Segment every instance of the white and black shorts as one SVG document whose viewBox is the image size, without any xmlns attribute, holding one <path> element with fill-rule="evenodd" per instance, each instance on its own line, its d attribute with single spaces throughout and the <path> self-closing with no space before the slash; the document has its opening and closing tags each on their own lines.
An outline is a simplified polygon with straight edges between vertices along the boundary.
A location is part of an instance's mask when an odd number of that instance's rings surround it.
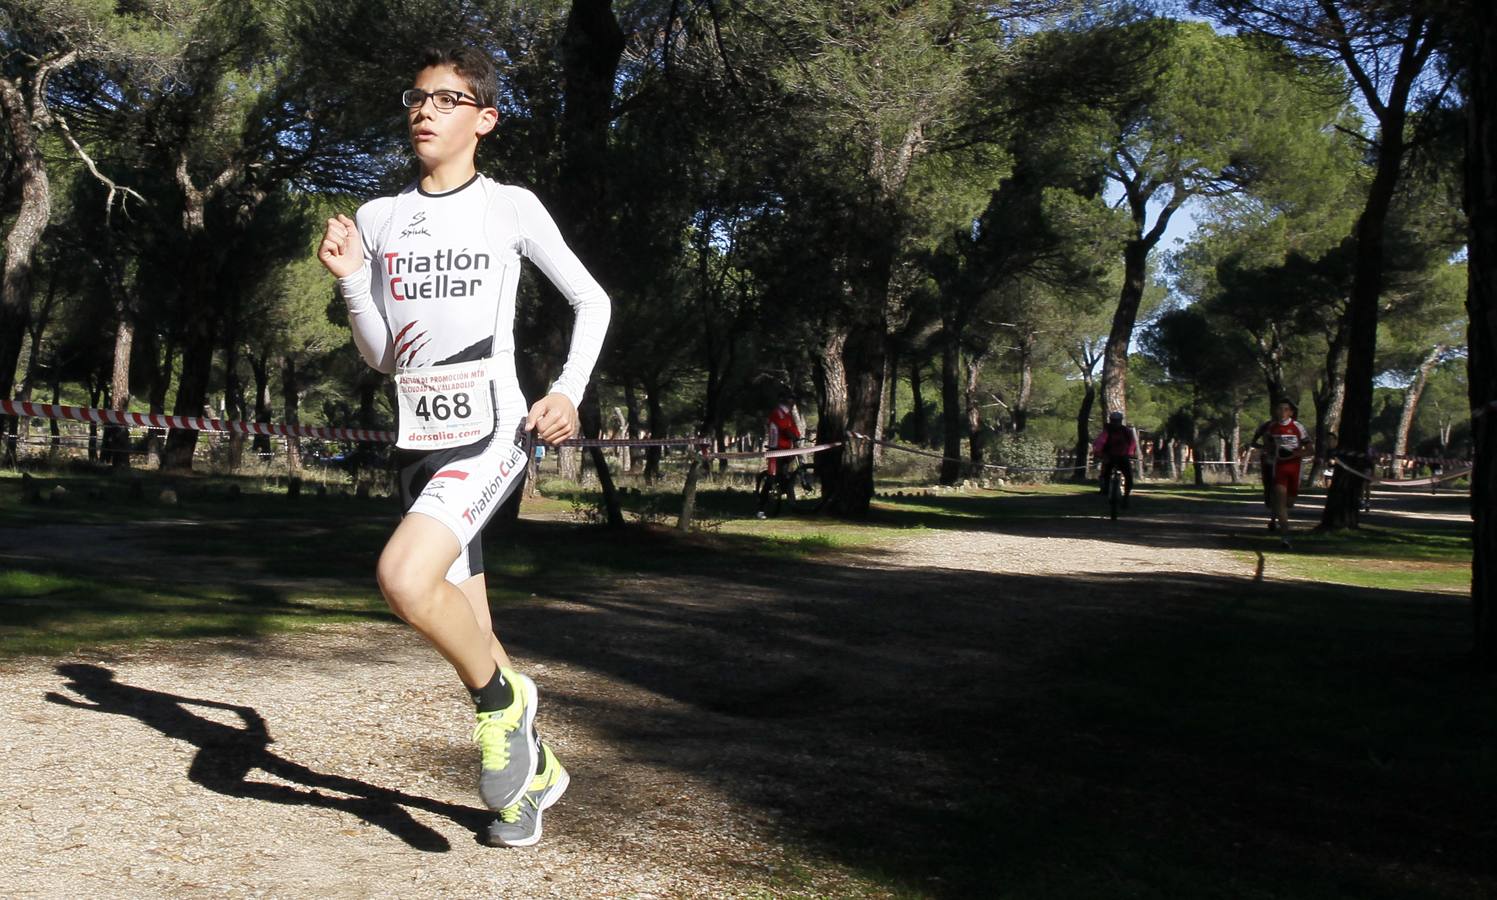
<svg viewBox="0 0 1497 900">
<path fill-rule="evenodd" d="M 397 451 L 398 477 L 403 512 L 417 512 L 441 522 L 455 535 L 462 550 L 446 575 L 446 580 L 456 585 L 484 571 L 481 538 L 482 529 L 496 511 L 524 482 L 528 458 L 525 443 L 516 440 L 526 415 L 525 399 L 516 392 L 506 392 L 507 396 L 496 404 L 496 428 L 489 436 L 472 444 L 435 451 Z"/>
</svg>

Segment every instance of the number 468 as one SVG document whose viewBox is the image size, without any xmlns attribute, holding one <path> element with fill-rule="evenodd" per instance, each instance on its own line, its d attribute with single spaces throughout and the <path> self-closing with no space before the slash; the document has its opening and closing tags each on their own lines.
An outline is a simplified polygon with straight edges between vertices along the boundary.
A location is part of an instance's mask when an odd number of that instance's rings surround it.
<svg viewBox="0 0 1497 900">
<path fill-rule="evenodd" d="M 455 393 L 450 399 L 444 394 L 423 395 L 419 399 L 414 412 L 420 417 L 429 420 L 445 421 L 454 416 L 460 419 L 464 419 L 470 416 L 472 411 L 467 393 Z"/>
</svg>

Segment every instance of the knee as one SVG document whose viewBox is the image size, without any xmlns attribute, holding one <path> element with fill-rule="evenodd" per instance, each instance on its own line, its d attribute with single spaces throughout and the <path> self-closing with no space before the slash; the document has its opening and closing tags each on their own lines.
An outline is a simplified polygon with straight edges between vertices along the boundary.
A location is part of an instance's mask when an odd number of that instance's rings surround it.
<svg viewBox="0 0 1497 900">
<path fill-rule="evenodd" d="M 420 621 L 428 616 L 435 602 L 438 585 L 428 576 L 422 573 L 400 554 L 387 550 L 380 557 L 376 573 L 380 589 L 392 611 L 408 623 Z"/>
</svg>

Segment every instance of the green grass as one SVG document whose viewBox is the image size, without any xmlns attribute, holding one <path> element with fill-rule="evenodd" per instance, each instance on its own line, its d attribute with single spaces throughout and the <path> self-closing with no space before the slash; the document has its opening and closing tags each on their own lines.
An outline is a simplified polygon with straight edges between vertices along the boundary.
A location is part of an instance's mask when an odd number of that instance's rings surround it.
<svg viewBox="0 0 1497 900">
<path fill-rule="evenodd" d="M 393 619 L 382 601 L 368 593 L 282 592 L 260 587 L 203 587 L 181 580 L 134 581 L 85 577 L 54 572 L 13 570 L 0 575 L 0 608 L 5 612 L 0 627 L 0 657 L 25 653 L 66 654 L 85 646 L 208 637 L 251 637 L 333 623 Z"/>
<path fill-rule="evenodd" d="M 1469 558 L 1462 563 L 1392 561 L 1334 556 L 1303 556 L 1292 554 L 1276 554 L 1266 568 L 1269 577 L 1288 576 L 1312 581 L 1397 590 L 1436 591 L 1468 595 L 1471 587 L 1471 568 Z M 1295 539 L 1296 549 L 1312 547 L 1310 541 Z"/>
<path fill-rule="evenodd" d="M 1293 552 L 1280 552 L 1276 535 L 1258 530 L 1241 540 L 1269 557 L 1266 574 L 1330 583 L 1398 590 L 1422 590 L 1469 594 L 1472 550 L 1469 525 L 1438 520 L 1401 519 L 1396 527 L 1366 524 L 1357 529 L 1331 533 L 1300 530 L 1293 535 Z M 1250 550 L 1242 555 L 1247 559 L 1253 557 Z"/>
<path fill-rule="evenodd" d="M 159 479 L 152 473 L 137 475 L 146 489 L 133 493 L 129 480 L 82 472 L 34 475 L 44 494 L 60 483 L 67 489 L 61 501 L 23 502 L 19 472 L 0 473 L 0 528 L 56 528 L 58 540 L 120 541 L 120 552 L 105 565 L 110 574 L 68 571 L 55 562 L 20 562 L 0 576 L 0 657 L 25 653 L 65 654 L 86 646 L 198 637 L 251 636 L 357 620 L 395 621 L 374 586 L 373 565 L 396 520 L 397 505 L 389 498 L 360 498 L 335 492 L 320 496 L 310 487 L 295 501 L 279 489 L 251 479 L 201 478 Z M 872 539 L 868 530 L 838 528 L 829 520 L 785 517 L 756 530 L 738 521 L 682 539 L 665 527 L 634 527 L 620 534 L 567 522 L 528 522 L 502 539 L 491 531 L 485 543 L 491 602 L 501 606 L 552 594 L 560 587 L 625 572 L 719 573 L 830 553 Z M 578 492 L 536 499 L 532 511 L 564 515 L 586 495 Z M 735 515 L 753 500 L 741 492 L 711 492 L 707 502 Z M 665 499 L 631 493 L 627 502 L 635 511 Z M 168 505 L 158 498 L 164 485 L 173 485 L 179 500 Z"/>
</svg>

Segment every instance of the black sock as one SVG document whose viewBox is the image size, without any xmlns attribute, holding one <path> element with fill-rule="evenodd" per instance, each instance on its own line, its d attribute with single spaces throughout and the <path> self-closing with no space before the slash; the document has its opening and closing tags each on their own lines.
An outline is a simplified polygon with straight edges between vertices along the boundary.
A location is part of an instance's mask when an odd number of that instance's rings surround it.
<svg viewBox="0 0 1497 900">
<path fill-rule="evenodd" d="M 494 674 L 486 685 L 470 692 L 478 712 L 491 712 L 503 709 L 509 706 L 515 700 L 512 686 L 502 675 L 497 666 Z"/>
</svg>

